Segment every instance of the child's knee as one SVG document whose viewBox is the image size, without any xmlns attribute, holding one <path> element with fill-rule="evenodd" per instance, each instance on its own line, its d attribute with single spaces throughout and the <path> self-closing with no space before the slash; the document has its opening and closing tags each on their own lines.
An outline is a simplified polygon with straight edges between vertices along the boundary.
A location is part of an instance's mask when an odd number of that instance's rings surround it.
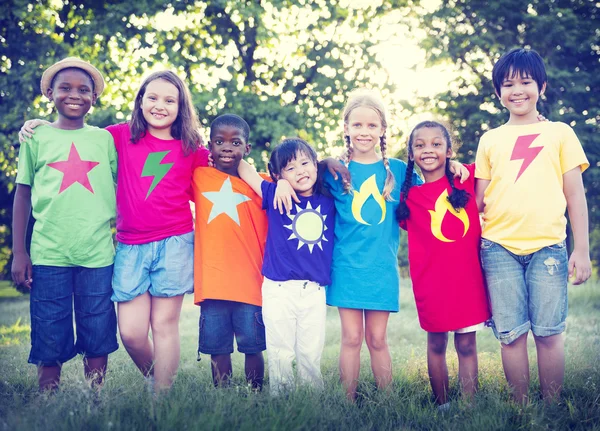
<svg viewBox="0 0 600 431">
<path fill-rule="evenodd" d="M 342 336 L 342 343 L 344 347 L 349 348 L 356 349 L 360 349 L 362 345 L 364 337 L 363 333 L 359 331 L 360 332 L 345 332 Z"/>
<path fill-rule="evenodd" d="M 387 340 L 385 334 L 381 335 L 367 334 L 366 337 L 366 342 L 369 350 L 373 350 L 378 351 L 383 350 L 387 348 Z"/>
<path fill-rule="evenodd" d="M 557 334 L 549 336 L 538 336 L 534 334 L 534 338 L 535 340 L 536 346 L 548 349 L 559 348 L 564 345 L 564 339 L 563 334 Z"/>
<path fill-rule="evenodd" d="M 447 333 L 429 333 L 427 339 L 428 351 L 430 354 L 441 355 L 445 355 L 447 346 Z"/>
<path fill-rule="evenodd" d="M 456 334 L 455 337 L 455 347 L 457 352 L 459 356 L 471 356 L 476 355 L 476 340 L 475 336 L 469 336 L 467 337 Z"/>
</svg>

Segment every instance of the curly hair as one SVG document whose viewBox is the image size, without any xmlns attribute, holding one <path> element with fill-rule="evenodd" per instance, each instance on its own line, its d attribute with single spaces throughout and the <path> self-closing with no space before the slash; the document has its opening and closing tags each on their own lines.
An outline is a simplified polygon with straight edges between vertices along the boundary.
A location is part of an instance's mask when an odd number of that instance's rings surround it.
<svg viewBox="0 0 600 431">
<path fill-rule="evenodd" d="M 411 188 L 414 168 L 413 151 L 413 146 L 414 136 L 417 131 L 423 128 L 439 128 L 442 132 L 448 148 L 452 148 L 452 140 L 448 128 L 441 123 L 436 121 L 423 121 L 415 126 L 410 135 L 408 141 L 408 150 L 409 160 L 407 164 L 405 179 L 401 188 L 401 197 L 399 205 L 396 211 L 396 214 L 399 221 L 407 220 L 410 216 L 410 211 L 406 202 Z M 455 185 L 454 177 L 450 170 L 450 158 L 447 158 L 445 165 L 445 175 L 452 189 L 452 191 L 447 199 L 455 210 L 458 211 L 466 206 L 470 196 L 465 190 L 457 189 Z"/>
</svg>

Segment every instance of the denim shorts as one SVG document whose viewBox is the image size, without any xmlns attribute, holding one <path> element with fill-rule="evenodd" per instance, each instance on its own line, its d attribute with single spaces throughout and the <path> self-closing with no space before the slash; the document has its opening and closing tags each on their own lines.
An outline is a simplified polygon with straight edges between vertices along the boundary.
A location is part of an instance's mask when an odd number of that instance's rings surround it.
<svg viewBox="0 0 600 431">
<path fill-rule="evenodd" d="M 497 243 L 481 238 L 481 259 L 490 298 L 492 314 L 492 328 L 496 337 L 504 344 L 510 344 L 531 329 L 534 335 L 543 337 L 563 333 L 566 327 L 567 305 L 568 258 L 565 241 L 545 247 L 529 255 L 515 255 Z"/>
<path fill-rule="evenodd" d="M 117 334 L 117 322 L 114 304 L 111 300 L 111 284 L 113 265 L 101 268 L 65 267 L 34 265 L 32 275 L 33 281 L 30 296 L 31 336 L 31 349 L 28 362 L 38 365 L 55 366 L 68 361 L 80 353 L 91 358 L 106 356 L 118 349 Z M 75 332 L 73 324 L 73 309 L 75 313 Z"/>
<path fill-rule="evenodd" d="M 124 302 L 129 301 L 149 291 L 153 297 L 173 297 L 193 292 L 193 266 L 194 232 L 181 235 L 169 237 L 165 239 L 144 244 L 130 245 L 121 243 L 117 244 L 116 250 L 112 300 L 116 302 Z"/>
<path fill-rule="evenodd" d="M 255 354 L 266 350 L 265 328 L 262 316 L 262 307 L 254 305 L 238 302 L 222 300 L 207 300 L 201 302 L 201 311 L 199 323 L 199 353 L 215 355 L 233 354 L 233 340 L 235 335 L 238 351 L 245 354 Z"/>
</svg>

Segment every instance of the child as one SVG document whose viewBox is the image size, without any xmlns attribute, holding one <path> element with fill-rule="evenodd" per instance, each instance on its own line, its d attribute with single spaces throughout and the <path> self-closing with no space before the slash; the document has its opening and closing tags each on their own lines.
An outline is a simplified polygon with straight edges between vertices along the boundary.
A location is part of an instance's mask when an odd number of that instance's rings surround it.
<svg viewBox="0 0 600 431">
<path fill-rule="evenodd" d="M 319 387 L 323 386 L 320 364 L 325 338 L 326 313 L 325 286 L 330 283 L 330 269 L 333 250 L 333 234 L 335 210 L 333 199 L 323 193 L 316 152 L 309 144 L 298 138 L 289 138 L 282 141 L 270 155 L 269 169 L 273 182 L 282 179 L 287 180 L 295 191 L 299 200 L 291 214 L 282 214 L 273 207 L 277 184 L 263 180 L 249 164 L 242 162 L 239 167 L 239 174 L 262 199 L 262 206 L 269 218 L 269 225 L 262 273 L 265 277 L 262 287 L 263 315 L 266 328 L 270 390 L 273 395 L 293 386 L 294 378 L 292 363 L 295 357 L 299 381 Z"/>
<path fill-rule="evenodd" d="M 579 141 L 570 126 L 559 122 L 538 122 L 536 105 L 539 97 L 546 89 L 547 79 L 543 60 L 536 51 L 525 49 L 514 49 L 502 56 L 494 66 L 492 74 L 496 94 L 510 113 L 508 123 L 484 134 L 479 143 L 476 160 L 476 195 L 478 204 L 483 211 L 484 224 L 481 243 L 481 258 L 490 296 L 494 333 L 500 341 L 504 371 L 515 400 L 524 404 L 528 400 L 529 366 L 527 351 L 527 338 L 529 330 L 533 332 L 538 358 L 538 368 L 542 394 L 547 403 L 559 397 L 564 378 L 564 333 L 567 310 L 567 277 L 575 275 L 574 285 L 588 280 L 591 273 L 589 250 L 587 207 L 581 174 L 589 165 Z M 569 213 L 574 241 L 573 254 L 567 259 L 565 208 Z"/>
<path fill-rule="evenodd" d="M 105 131 L 85 124 L 85 116 L 104 88 L 104 81 L 99 71 L 88 63 L 72 56 L 50 66 L 42 75 L 41 90 L 55 105 L 58 115 L 57 121 L 41 128 L 36 136 L 23 143 L 20 149 L 13 219 L 13 254 L 12 275 L 15 283 L 30 288 L 31 348 L 28 362 L 38 365 L 38 383 L 41 391 L 56 389 L 59 384 L 62 364 L 80 353 L 83 357 L 85 377 L 90 379 L 93 386 L 101 385 L 106 371 L 108 355 L 118 349 L 116 334 L 116 317 L 114 305 L 111 301 L 114 252 L 110 223 L 115 213 L 115 196 L 114 177 L 116 173 L 117 157 L 111 135 Z M 26 226 L 32 206 L 35 221 L 31 245 L 31 261 L 25 249 Z M 75 312 L 76 342 L 73 331 L 73 306 Z"/>
<path fill-rule="evenodd" d="M 399 311 L 399 278 L 397 260 L 399 237 L 399 228 L 394 216 L 400 197 L 400 188 L 396 185 L 404 183 L 406 172 L 406 163 L 400 160 L 387 158 L 386 134 L 387 124 L 383 103 L 372 93 L 354 93 L 349 99 L 344 110 L 344 132 L 347 149 L 348 168 L 351 174 L 353 189 L 351 193 L 330 175 L 325 174 L 325 183 L 335 198 L 336 211 L 335 238 L 331 278 L 332 282 L 327 291 L 327 304 L 338 307 L 342 326 L 342 338 L 340 358 L 340 372 L 342 382 L 350 399 L 355 399 L 360 367 L 360 352 L 364 336 L 370 353 L 372 370 L 378 387 L 385 389 L 392 381 L 391 360 L 386 338 L 389 313 Z M 412 183 L 421 184 L 420 178 L 413 173 Z M 376 145 L 380 147 L 381 155 L 375 152 Z"/>
<path fill-rule="evenodd" d="M 209 146 L 215 168 L 199 168 L 194 172 L 193 184 L 196 212 L 196 239 L 194 261 L 195 267 L 195 303 L 201 306 L 198 352 L 211 355 L 213 381 L 215 386 L 228 385 L 232 372 L 231 357 L 234 335 L 239 351 L 245 354 L 245 376 L 254 389 L 261 390 L 264 374 L 264 361 L 262 353 L 266 348 L 262 309 L 261 289 L 262 281 L 261 271 L 267 230 L 267 219 L 261 208 L 261 199 L 247 184 L 238 177 L 238 166 L 243 157 L 251 151 L 248 142 L 250 130 L 248 124 L 239 116 L 228 114 L 217 117 L 211 124 Z"/>
<path fill-rule="evenodd" d="M 193 222 L 190 206 L 192 173 L 197 166 L 208 166 L 208 151 L 202 147 L 198 121 L 187 86 L 177 75 L 170 71 L 161 71 L 150 74 L 143 82 L 136 96 L 131 121 L 107 127 L 114 139 L 119 159 L 117 198 L 117 243 L 113 281 L 113 301 L 118 303 L 118 323 L 122 341 L 133 361 L 157 391 L 171 387 L 180 359 L 179 318 L 184 294 L 193 292 L 193 263 L 192 259 L 194 243 Z M 152 340 L 148 335 L 152 328 Z"/>
<path fill-rule="evenodd" d="M 459 379 L 463 394 L 467 398 L 471 398 L 477 389 L 478 371 L 476 340 L 476 331 L 484 328 L 484 324 L 490 317 L 484 282 L 479 259 L 479 244 L 481 233 L 479 214 L 474 197 L 474 165 L 466 166 L 472 176 L 463 184 L 453 178 L 449 168 L 449 163 L 452 156 L 452 143 L 449 132 L 442 124 L 432 121 L 418 123 L 411 133 L 408 142 L 408 153 L 409 159 L 406 178 L 402 187 L 402 200 L 396 211 L 402 226 L 408 233 L 408 252 L 413 290 L 421 326 L 427 333 L 427 356 L 430 381 L 436 401 L 442 410 L 447 409 L 448 373 L 446 362 L 446 350 L 449 330 L 455 333 L 454 340 L 459 362 Z M 420 168 L 426 184 L 412 188 L 412 173 L 415 164 Z"/>
</svg>

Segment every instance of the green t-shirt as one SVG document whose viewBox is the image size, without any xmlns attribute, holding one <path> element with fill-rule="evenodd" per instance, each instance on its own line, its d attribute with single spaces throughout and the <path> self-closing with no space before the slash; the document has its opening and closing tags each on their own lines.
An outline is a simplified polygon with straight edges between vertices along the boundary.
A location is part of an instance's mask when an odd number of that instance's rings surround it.
<svg viewBox="0 0 600 431">
<path fill-rule="evenodd" d="M 115 216 L 115 185 L 117 165 L 117 156 L 112 135 L 105 130 L 86 125 L 82 129 L 64 130 L 49 126 L 38 127 L 34 136 L 20 146 L 17 183 L 31 186 L 33 216 L 35 220 L 31 246 L 31 257 L 33 265 L 100 267 L 111 265 L 115 259 L 110 222 Z"/>
</svg>

